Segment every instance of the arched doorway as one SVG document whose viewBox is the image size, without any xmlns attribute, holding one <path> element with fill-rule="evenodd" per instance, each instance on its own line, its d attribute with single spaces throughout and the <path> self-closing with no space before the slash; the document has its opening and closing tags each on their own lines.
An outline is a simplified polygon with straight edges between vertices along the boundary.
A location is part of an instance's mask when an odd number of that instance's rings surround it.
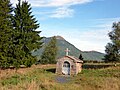
<svg viewBox="0 0 120 90">
<path fill-rule="evenodd" d="M 62 73 L 66 75 L 70 75 L 70 63 L 66 61 L 65 61 L 62 68 Z"/>
</svg>

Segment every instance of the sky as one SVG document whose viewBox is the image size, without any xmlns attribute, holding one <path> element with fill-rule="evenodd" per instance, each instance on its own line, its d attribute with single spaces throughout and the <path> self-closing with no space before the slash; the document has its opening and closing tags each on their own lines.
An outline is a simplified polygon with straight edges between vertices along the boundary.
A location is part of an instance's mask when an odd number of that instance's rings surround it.
<svg viewBox="0 0 120 90">
<path fill-rule="evenodd" d="M 120 21 L 120 0 L 25 0 L 27 1 L 31 4 L 32 10 L 32 15 L 37 19 L 40 24 L 40 26 L 37 30 L 43 31 L 40 33 L 40 37 L 41 36 L 49 37 L 59 35 L 63 37 L 69 42 L 75 46 L 79 49 L 83 51 L 98 51 L 104 53 L 105 53 L 105 47 L 108 42 L 110 42 L 110 40 L 108 36 L 108 33 L 112 30 L 112 26 L 114 22 L 116 22 Z M 10 0 L 12 3 L 14 7 L 17 2 L 17 0 Z"/>
</svg>

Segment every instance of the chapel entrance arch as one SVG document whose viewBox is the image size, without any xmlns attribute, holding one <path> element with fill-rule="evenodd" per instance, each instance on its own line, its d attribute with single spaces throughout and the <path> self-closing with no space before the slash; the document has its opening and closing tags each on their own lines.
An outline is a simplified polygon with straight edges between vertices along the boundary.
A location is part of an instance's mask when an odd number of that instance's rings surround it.
<svg viewBox="0 0 120 90">
<path fill-rule="evenodd" d="M 66 75 L 70 75 L 70 63 L 66 61 L 65 61 L 62 68 L 62 73 Z"/>
</svg>

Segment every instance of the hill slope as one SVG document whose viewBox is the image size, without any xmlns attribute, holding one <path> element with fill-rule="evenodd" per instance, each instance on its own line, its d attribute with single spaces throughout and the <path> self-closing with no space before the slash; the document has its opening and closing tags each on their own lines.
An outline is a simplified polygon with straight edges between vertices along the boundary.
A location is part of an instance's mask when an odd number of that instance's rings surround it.
<svg viewBox="0 0 120 90">
<path fill-rule="evenodd" d="M 65 49 L 68 48 L 69 48 L 70 52 L 69 51 L 69 55 L 79 57 L 80 53 L 81 53 L 85 61 L 86 60 L 102 60 L 102 59 L 104 56 L 104 54 L 96 51 L 82 51 L 78 49 L 73 45 L 67 41 L 62 37 L 60 36 L 56 36 L 58 49 L 58 58 L 59 58 L 65 55 Z M 48 42 L 52 39 L 50 38 L 44 38 L 43 41 L 44 43 L 43 48 L 39 49 L 31 54 L 35 55 L 33 56 L 37 56 L 38 59 L 40 59 L 40 56 L 44 49 L 44 46 L 48 44 Z"/>
</svg>

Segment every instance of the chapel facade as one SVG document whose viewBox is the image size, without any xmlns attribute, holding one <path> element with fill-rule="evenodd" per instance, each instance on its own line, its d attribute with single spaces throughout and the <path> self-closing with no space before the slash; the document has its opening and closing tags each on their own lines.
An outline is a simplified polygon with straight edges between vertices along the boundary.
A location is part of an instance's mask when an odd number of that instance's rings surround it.
<svg viewBox="0 0 120 90">
<path fill-rule="evenodd" d="M 66 51 L 66 55 L 63 57 L 57 60 L 56 69 L 56 73 L 62 75 L 76 75 L 81 72 L 82 68 L 83 61 L 73 56 L 68 55 L 69 50 L 67 48 Z"/>
</svg>

